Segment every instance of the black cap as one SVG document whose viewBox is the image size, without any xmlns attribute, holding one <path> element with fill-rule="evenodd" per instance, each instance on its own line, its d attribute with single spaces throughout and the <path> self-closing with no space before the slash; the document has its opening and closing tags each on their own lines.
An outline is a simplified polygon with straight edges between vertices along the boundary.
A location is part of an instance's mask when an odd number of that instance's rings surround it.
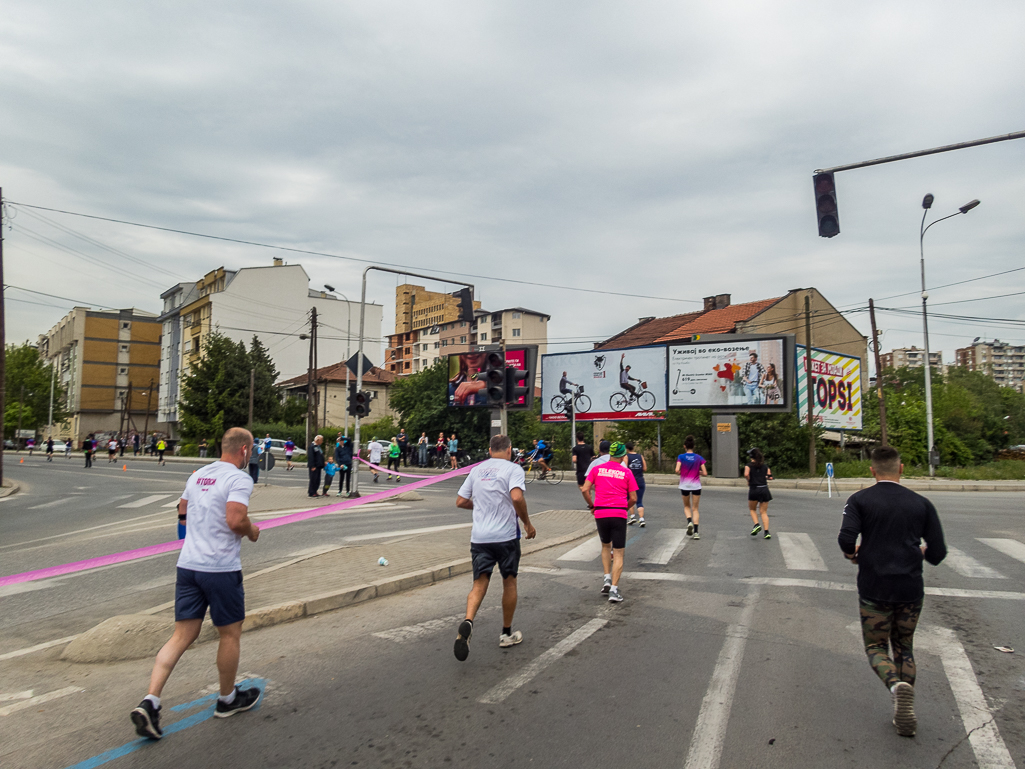
<svg viewBox="0 0 1025 769">
<path fill-rule="evenodd" d="M 607 440 L 602 440 L 599 444 L 599 453 L 607 453 L 610 451 L 611 443 Z"/>
</svg>

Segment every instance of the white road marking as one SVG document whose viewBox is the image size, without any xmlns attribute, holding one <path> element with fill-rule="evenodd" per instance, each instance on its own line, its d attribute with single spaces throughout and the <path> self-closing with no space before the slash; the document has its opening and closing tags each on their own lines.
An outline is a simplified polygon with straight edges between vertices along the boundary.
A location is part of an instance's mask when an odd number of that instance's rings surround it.
<svg viewBox="0 0 1025 769">
<path fill-rule="evenodd" d="M 52 647 L 69 643 L 77 638 L 78 634 L 71 636 L 42 643 L 29 647 L 0 654 L 0 661 L 14 658 L 50 648 Z"/>
<path fill-rule="evenodd" d="M 487 692 L 479 701 L 485 704 L 499 704 L 523 685 L 527 683 L 542 671 L 596 632 L 607 623 L 607 619 L 596 618 L 591 620 L 554 646 L 546 651 L 530 663 L 520 672 L 511 676 Z"/>
<path fill-rule="evenodd" d="M 1013 539 L 997 538 L 978 538 L 979 541 L 1020 562 L 1025 563 L 1025 544 Z"/>
<path fill-rule="evenodd" d="M 724 740 L 732 706 L 732 702 L 759 591 L 757 587 L 748 594 L 745 605 L 736 622 L 729 625 L 726 631 L 726 638 L 718 658 L 695 725 L 684 769 L 718 769 Z"/>
<path fill-rule="evenodd" d="M 1000 734 L 992 712 L 981 689 L 967 654 L 954 631 L 938 626 L 926 626 L 915 635 L 919 648 L 939 656 L 942 662 L 978 765 L 982 769 L 1014 769 L 1015 765 Z"/>
<path fill-rule="evenodd" d="M 601 553 L 601 544 L 600 539 L 596 536 L 594 536 L 560 556 L 557 560 L 564 561 L 587 562 L 599 557 Z"/>
<path fill-rule="evenodd" d="M 53 507 L 68 506 L 71 495 L 53 501 L 32 506 L 26 509 L 31 510 L 45 509 Z M 73 495 L 74 497 L 81 496 L 80 492 Z"/>
<path fill-rule="evenodd" d="M 4 694 L 0 694 L 0 702 L 5 702 L 28 699 L 32 697 L 34 690 L 26 690 L 22 692 Z"/>
<path fill-rule="evenodd" d="M 107 523 L 63 533 L 21 542 L 4 545 L 0 546 L 0 549 L 9 549 L 65 537 L 78 535 L 86 532 L 93 531 L 98 529 L 121 525 L 128 523 L 158 516 L 166 516 L 167 514 L 161 512 L 113 522 Z M 111 501 L 126 498 L 126 496 L 118 497 Z"/>
<path fill-rule="evenodd" d="M 365 510 L 368 511 L 385 509 L 390 510 L 400 510 L 410 509 L 410 505 L 400 505 L 392 503 L 383 502 L 379 503 L 370 503 L 353 508 L 349 508 L 322 514 L 326 515 L 354 514 Z M 292 509 L 250 512 L 248 516 L 252 519 L 267 519 L 310 510 L 310 506 Z"/>
<path fill-rule="evenodd" d="M 410 535 L 429 533 L 466 528 L 470 528 L 473 523 L 466 523 L 462 524 L 457 524 L 395 531 L 345 537 L 345 540 L 349 542 L 364 541 Z"/>
<path fill-rule="evenodd" d="M 456 623 L 465 618 L 465 613 L 452 616 L 430 620 L 414 625 L 406 626 L 378 632 L 371 634 L 375 637 L 402 643 L 417 640 L 443 629 L 449 628 L 455 631 Z"/>
<path fill-rule="evenodd" d="M 133 509 L 142 507 L 167 498 L 170 494 L 154 494 L 132 502 L 123 504 L 118 506 L 119 509 Z"/>
<path fill-rule="evenodd" d="M 84 691 L 83 688 L 73 686 L 29 698 L 4 707 L 0 707 L 0 717 L 9 715 L 20 710 L 37 706 L 46 702 L 61 698 L 76 693 Z"/>
<path fill-rule="evenodd" d="M 828 571 L 826 566 L 811 538 L 807 533 L 800 533 L 778 532 L 777 537 L 787 568 L 793 570 Z"/>
<path fill-rule="evenodd" d="M 1007 579 L 1004 575 L 985 565 L 958 548 L 948 546 L 947 556 L 942 563 L 951 568 L 962 576 L 970 578 Z"/>
<path fill-rule="evenodd" d="M 654 546 L 649 555 L 640 558 L 638 563 L 647 564 L 665 565 L 686 546 L 686 529 L 662 529 L 654 533 Z"/>
<path fill-rule="evenodd" d="M 169 508 L 176 508 L 179 504 L 181 497 L 173 501 L 161 506 L 166 509 Z"/>
</svg>

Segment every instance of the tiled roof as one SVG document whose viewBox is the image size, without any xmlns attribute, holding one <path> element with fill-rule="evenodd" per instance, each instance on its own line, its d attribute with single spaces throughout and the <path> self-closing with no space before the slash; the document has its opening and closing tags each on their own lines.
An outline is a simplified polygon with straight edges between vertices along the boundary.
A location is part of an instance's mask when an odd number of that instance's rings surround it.
<svg viewBox="0 0 1025 769">
<path fill-rule="evenodd" d="M 781 296 L 758 301 L 733 305 L 717 310 L 710 310 L 683 324 L 653 341 L 657 343 L 669 342 L 699 334 L 733 333 L 736 329 L 736 324 L 747 321 L 759 314 L 780 300 Z"/>
<path fill-rule="evenodd" d="M 610 349 L 631 347 L 644 345 L 652 343 L 662 336 L 702 315 L 702 310 L 663 318 L 653 318 L 640 321 L 635 325 L 596 345 L 594 349 Z"/>
<path fill-rule="evenodd" d="M 344 383 L 346 379 L 346 370 L 344 361 L 315 370 L 314 382 L 324 382 Z M 396 381 L 397 375 L 374 366 L 364 374 L 362 384 L 390 384 Z M 279 383 L 278 387 L 293 388 L 305 385 L 308 381 L 306 373 Z M 355 375 L 350 372 L 350 383 L 355 383 L 356 379 Z"/>
</svg>

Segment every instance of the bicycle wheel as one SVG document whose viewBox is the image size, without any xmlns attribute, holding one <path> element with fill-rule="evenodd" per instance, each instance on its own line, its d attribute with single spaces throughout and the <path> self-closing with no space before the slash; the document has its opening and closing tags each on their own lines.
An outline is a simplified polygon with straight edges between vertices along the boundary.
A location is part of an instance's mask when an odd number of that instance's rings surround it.
<svg viewBox="0 0 1025 769">
<path fill-rule="evenodd" d="M 533 463 L 523 464 L 523 466 L 525 477 L 525 483 L 528 484 L 532 483 L 535 478 L 533 470 Z"/>
<path fill-rule="evenodd" d="M 591 407 L 591 401 L 589 397 L 585 395 L 580 395 L 576 400 L 576 408 L 578 413 L 583 413 L 589 411 Z"/>
<path fill-rule="evenodd" d="M 643 411 L 649 411 L 654 409 L 656 399 L 653 393 L 649 391 L 644 391 L 638 397 L 637 401 L 639 409 Z"/>
<path fill-rule="evenodd" d="M 564 471 L 560 469 L 550 469 L 544 479 L 549 483 L 555 485 L 561 483 L 564 477 Z"/>
<path fill-rule="evenodd" d="M 565 400 L 562 396 L 558 395 L 552 398 L 551 403 L 551 409 L 553 413 L 561 413 L 565 410 L 566 404 Z"/>
<path fill-rule="evenodd" d="M 610 405 L 613 410 L 618 412 L 623 411 L 628 404 L 628 398 L 623 392 L 616 392 L 610 398 Z"/>
</svg>

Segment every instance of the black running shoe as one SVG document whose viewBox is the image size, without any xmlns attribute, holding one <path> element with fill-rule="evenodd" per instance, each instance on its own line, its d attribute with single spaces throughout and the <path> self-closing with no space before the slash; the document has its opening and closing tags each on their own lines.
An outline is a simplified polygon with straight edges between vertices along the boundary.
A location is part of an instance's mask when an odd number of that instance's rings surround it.
<svg viewBox="0 0 1025 769">
<path fill-rule="evenodd" d="M 215 717 L 224 718 L 232 716 L 236 713 L 246 711 L 254 707 L 260 699 L 263 691 L 256 687 L 252 687 L 245 689 L 240 689 L 236 685 L 235 698 L 230 704 L 226 704 L 218 699 L 214 714 Z"/>
<path fill-rule="evenodd" d="M 468 644 L 472 633 L 472 623 L 468 620 L 464 619 L 459 625 L 457 638 L 454 647 L 454 653 L 457 660 L 464 661 L 468 658 L 469 650 Z"/>
<path fill-rule="evenodd" d="M 159 726 L 160 715 L 160 711 L 154 707 L 150 700 L 144 699 L 130 714 L 131 720 L 135 727 L 136 732 L 139 736 L 157 740 L 162 739 L 162 731 Z"/>
</svg>

